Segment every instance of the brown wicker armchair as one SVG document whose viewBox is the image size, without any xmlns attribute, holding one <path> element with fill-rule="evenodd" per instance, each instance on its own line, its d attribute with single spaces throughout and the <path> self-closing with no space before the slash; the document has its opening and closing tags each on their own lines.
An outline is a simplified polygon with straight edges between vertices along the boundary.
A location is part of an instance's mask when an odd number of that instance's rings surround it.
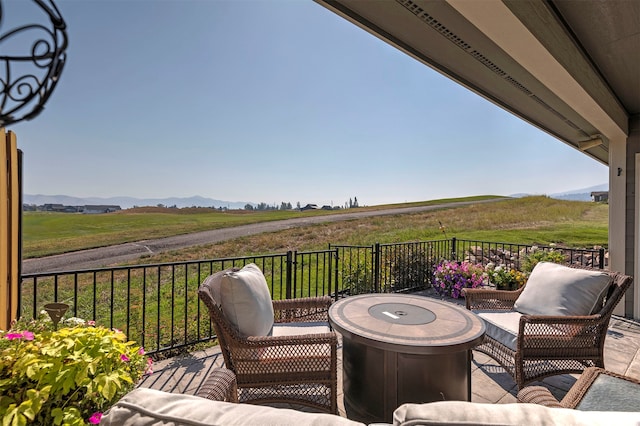
<svg viewBox="0 0 640 426">
<path fill-rule="evenodd" d="M 332 301 L 330 297 L 313 297 L 273 301 L 274 319 L 274 335 L 278 325 L 302 325 L 300 334 L 275 336 L 242 336 L 236 328 L 227 319 L 221 309 L 219 301 L 213 297 L 217 294 L 214 288 L 215 277 L 222 271 L 207 278 L 201 285 L 198 293 L 200 298 L 207 306 L 227 368 L 235 373 L 238 387 L 239 401 L 259 404 L 281 402 L 300 404 L 337 415 L 337 335 L 334 331 L 318 333 L 315 325 L 319 322 L 328 323 L 328 309 Z M 314 334 L 302 334 L 305 329 Z M 288 327 L 288 334 L 296 328 Z"/>
<path fill-rule="evenodd" d="M 538 404 L 549 407 L 577 409 L 587 411 L 624 411 L 637 412 L 640 393 L 640 380 L 597 367 L 591 367 L 586 369 L 574 384 L 559 402 L 547 387 L 539 386 L 527 386 L 520 390 L 517 395 L 518 402 Z"/>
<path fill-rule="evenodd" d="M 610 319 L 614 309 L 632 282 L 632 277 L 618 273 L 571 265 L 572 268 L 604 272 L 610 276 L 607 293 L 601 308 L 592 314 L 583 316 L 539 315 L 517 314 L 515 326 L 515 344 L 507 345 L 487 333 L 483 342 L 476 350 L 485 353 L 495 359 L 514 378 L 519 390 L 527 383 L 557 374 L 578 373 L 589 367 L 604 367 L 604 344 Z M 464 289 L 467 309 L 478 313 L 489 312 L 514 311 L 514 305 L 524 288 L 514 291 L 475 289 Z"/>
</svg>

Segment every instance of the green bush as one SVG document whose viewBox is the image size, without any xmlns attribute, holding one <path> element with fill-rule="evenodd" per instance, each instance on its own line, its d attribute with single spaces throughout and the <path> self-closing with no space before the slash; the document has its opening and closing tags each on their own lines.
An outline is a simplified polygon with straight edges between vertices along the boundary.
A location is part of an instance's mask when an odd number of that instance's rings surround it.
<svg viewBox="0 0 640 426">
<path fill-rule="evenodd" d="M 343 288 L 347 290 L 350 295 L 365 294 L 375 292 L 374 286 L 373 273 L 372 267 L 365 263 L 358 263 L 346 270 L 342 272 L 342 280 Z"/>
<path fill-rule="evenodd" d="M 391 285 L 395 288 L 425 288 L 429 287 L 433 273 L 430 260 L 424 250 L 420 249 L 416 250 L 406 249 L 400 252 L 400 254 L 393 257 L 390 267 Z"/>
<path fill-rule="evenodd" d="M 560 252 L 552 249 L 548 251 L 540 250 L 534 246 L 532 252 L 525 257 L 522 266 L 522 271 L 528 275 L 533 269 L 538 262 L 544 261 L 562 264 L 566 263 L 565 256 Z"/>
<path fill-rule="evenodd" d="M 52 329 L 51 322 L 45 314 L 38 319 L 24 324 L 17 324 L 8 331 L 0 331 L 0 416 L 3 425 L 81 425 L 99 423 L 102 413 L 132 388 L 145 372 L 150 372 L 151 361 L 144 356 L 144 350 L 126 337 L 121 331 L 98 327 L 77 318 L 67 319 L 57 331 Z"/>
</svg>

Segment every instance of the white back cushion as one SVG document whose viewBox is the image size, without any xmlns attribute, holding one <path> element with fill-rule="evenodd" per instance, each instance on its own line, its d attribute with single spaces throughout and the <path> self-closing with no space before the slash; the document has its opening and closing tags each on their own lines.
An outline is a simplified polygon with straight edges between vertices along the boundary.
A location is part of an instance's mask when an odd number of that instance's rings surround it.
<svg viewBox="0 0 640 426">
<path fill-rule="evenodd" d="M 223 313 L 229 322 L 238 329 L 242 336 L 265 336 L 270 334 L 274 323 L 274 312 L 271 298 L 266 280 L 262 272 L 258 266 L 252 263 L 237 271 L 229 271 L 222 275 L 220 290 L 220 302 Z"/>
<path fill-rule="evenodd" d="M 524 289 L 514 304 L 514 309 L 522 314 L 539 315 L 589 315 L 598 309 L 609 287 L 611 280 L 608 274 L 604 272 L 577 269 L 549 262 L 539 262 L 532 271 Z"/>
</svg>

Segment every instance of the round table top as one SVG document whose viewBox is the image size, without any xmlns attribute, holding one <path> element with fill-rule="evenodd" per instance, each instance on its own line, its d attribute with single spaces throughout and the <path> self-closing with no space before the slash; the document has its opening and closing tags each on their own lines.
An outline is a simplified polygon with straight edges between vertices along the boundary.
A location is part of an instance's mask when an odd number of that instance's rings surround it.
<svg viewBox="0 0 640 426">
<path fill-rule="evenodd" d="M 481 343 L 485 332 L 484 322 L 475 314 L 463 308 L 450 303 L 418 295 L 396 294 L 368 294 L 344 298 L 332 304 L 329 310 L 329 320 L 334 329 L 347 338 L 370 346 L 401 353 L 430 354 L 441 354 L 457 352 L 471 349 Z"/>
</svg>

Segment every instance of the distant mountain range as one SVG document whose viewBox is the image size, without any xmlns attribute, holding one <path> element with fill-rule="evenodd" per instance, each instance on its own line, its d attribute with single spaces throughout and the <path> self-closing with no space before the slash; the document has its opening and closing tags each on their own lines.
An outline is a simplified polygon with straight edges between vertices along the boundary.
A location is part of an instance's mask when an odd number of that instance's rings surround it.
<svg viewBox="0 0 640 426">
<path fill-rule="evenodd" d="M 35 195 L 23 194 L 23 204 L 33 204 L 37 205 L 52 204 L 61 204 L 71 206 L 94 205 L 118 205 L 123 209 L 127 209 L 136 206 L 140 207 L 147 206 L 156 206 L 160 204 L 169 207 L 175 206 L 179 208 L 190 207 L 215 207 L 213 208 L 225 207 L 231 209 L 242 209 L 248 204 L 256 205 L 255 203 L 238 201 L 234 202 L 207 198 L 199 196 L 185 197 L 155 198 L 113 197 L 106 198 L 94 197 L 83 198 L 64 195 Z"/>
<path fill-rule="evenodd" d="M 190 207 L 211 207 L 215 208 L 224 207 L 231 209 L 242 209 L 248 204 L 255 206 L 257 203 L 242 201 L 235 202 L 213 199 L 199 196 L 185 197 L 155 198 L 113 197 L 106 198 L 94 197 L 83 198 L 64 195 L 37 195 L 23 194 L 23 203 L 28 204 L 42 205 L 47 204 L 61 204 L 71 206 L 96 205 L 118 205 L 123 209 L 127 209 L 136 206 L 140 207 L 161 205 L 169 207 L 175 206 L 179 208 Z M 591 201 L 591 192 L 604 191 L 608 191 L 608 183 L 561 193 L 547 194 L 550 198 L 579 201 Z M 521 193 L 509 195 L 517 198 L 527 196 L 541 194 L 529 194 Z"/>
<path fill-rule="evenodd" d="M 609 191 L 609 187 L 608 183 L 602 184 L 586 188 L 579 189 L 561 193 L 547 194 L 550 198 L 566 200 L 577 201 L 591 201 L 591 192 Z M 518 194 L 513 194 L 510 196 L 518 198 L 526 196 L 535 195 L 541 195 L 539 194 L 529 194 L 522 193 Z"/>
</svg>

